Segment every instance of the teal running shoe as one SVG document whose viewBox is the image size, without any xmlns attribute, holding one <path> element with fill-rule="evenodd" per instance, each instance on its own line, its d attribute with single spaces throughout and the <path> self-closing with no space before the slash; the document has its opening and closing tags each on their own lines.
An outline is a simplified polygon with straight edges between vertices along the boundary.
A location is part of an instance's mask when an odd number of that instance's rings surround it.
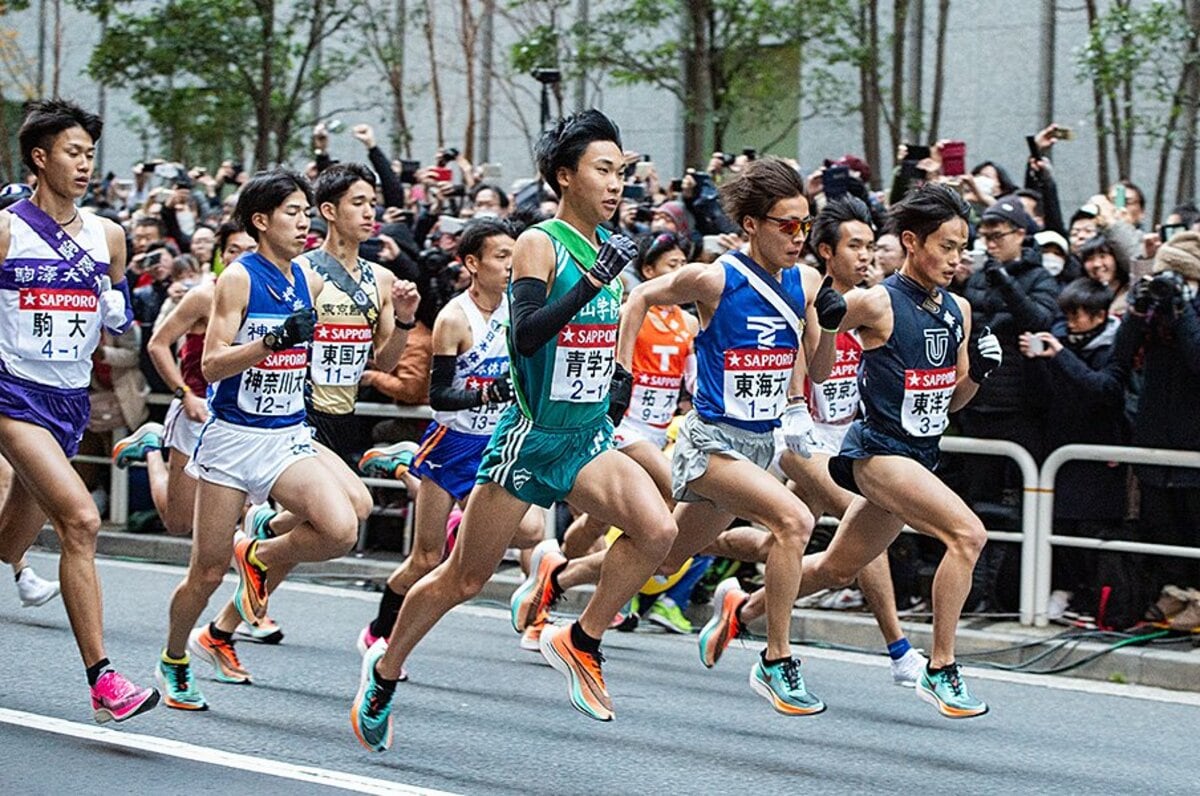
<svg viewBox="0 0 1200 796">
<path fill-rule="evenodd" d="M 691 634 L 694 630 L 693 626 L 675 602 L 668 597 L 662 596 L 654 603 L 646 614 L 646 619 L 670 632 L 680 634 Z"/>
<path fill-rule="evenodd" d="M 956 719 L 969 718 L 984 715 L 989 711 L 986 703 L 974 697 L 966 686 L 957 663 L 953 663 L 932 674 L 927 667 L 916 685 L 916 693 L 919 698 L 934 705 L 944 717 Z"/>
<path fill-rule="evenodd" d="M 384 689 L 377 680 L 375 673 L 375 665 L 387 650 L 386 640 L 379 640 L 369 648 L 362 661 L 359 689 L 351 711 L 351 724 L 360 743 L 370 751 L 382 752 L 390 748 L 393 737 L 393 724 L 391 715 L 394 692 Z"/>
<path fill-rule="evenodd" d="M 366 451 L 358 463 L 360 473 L 367 477 L 390 479 L 400 479 L 410 468 L 419 449 L 418 443 L 410 441 L 402 441 L 389 446 L 377 446 Z"/>
<path fill-rule="evenodd" d="M 155 674 L 156 680 L 162 692 L 164 704 L 170 708 L 192 711 L 203 711 L 209 709 L 206 701 L 199 689 L 190 670 L 190 662 L 173 663 L 163 660 L 160 655 Z"/>
<path fill-rule="evenodd" d="M 806 689 L 802 673 L 800 660 L 792 658 L 767 666 L 760 655 L 751 671 L 749 680 L 752 690 L 769 701 L 774 709 L 781 714 L 792 716 L 816 715 L 826 710 L 826 706 L 821 700 Z"/>
<path fill-rule="evenodd" d="M 253 504 L 247 509 L 242 523 L 243 532 L 252 539 L 264 540 L 273 538 L 277 535 L 270 529 L 269 522 L 277 515 L 277 511 L 268 504 Z"/>
<path fill-rule="evenodd" d="M 124 469 L 134 462 L 145 462 L 147 454 L 154 449 L 162 449 L 164 445 L 164 427 L 160 424 L 151 422 L 142 425 L 130 435 L 121 439 L 114 444 L 112 456 L 114 464 L 120 469 Z"/>
</svg>

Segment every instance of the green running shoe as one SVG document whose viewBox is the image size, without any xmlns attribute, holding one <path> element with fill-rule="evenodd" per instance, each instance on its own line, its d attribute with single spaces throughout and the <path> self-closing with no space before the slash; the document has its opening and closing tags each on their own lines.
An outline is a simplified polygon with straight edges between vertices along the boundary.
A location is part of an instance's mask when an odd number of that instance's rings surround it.
<svg viewBox="0 0 1200 796">
<path fill-rule="evenodd" d="M 391 746 L 393 737 L 393 724 L 391 715 L 394 692 L 385 690 L 378 681 L 375 674 L 375 666 L 387 650 L 387 640 L 380 639 L 371 646 L 363 657 L 360 676 L 360 686 L 351 711 L 351 722 L 356 736 L 362 745 L 369 750 L 379 752 L 385 751 Z"/>
<path fill-rule="evenodd" d="M 389 446 L 378 446 L 367 450 L 359 461 L 358 466 L 361 474 L 368 477 L 400 479 L 412 464 L 419 449 L 418 443 L 410 441 L 402 441 Z"/>
<path fill-rule="evenodd" d="M 749 680 L 752 690 L 769 701 L 777 712 L 791 716 L 801 716 L 818 714 L 826 710 L 826 706 L 819 698 L 807 691 L 801 670 L 801 660 L 792 658 L 767 666 L 760 655 L 751 671 Z"/>
<path fill-rule="evenodd" d="M 243 533 L 253 539 L 264 540 L 273 538 L 277 535 L 271 530 L 269 523 L 277 514 L 276 510 L 268 504 L 253 504 L 246 510 L 242 524 Z"/>
<path fill-rule="evenodd" d="M 164 427 L 160 424 L 151 422 L 144 424 L 130 435 L 121 439 L 114 444 L 112 456 L 114 464 L 120 469 L 125 469 L 132 463 L 146 461 L 146 456 L 150 450 L 164 448 Z"/>
<path fill-rule="evenodd" d="M 691 634 L 694 630 L 693 626 L 677 605 L 668 596 L 659 598 L 649 610 L 646 615 L 646 619 L 664 628 L 669 632 L 681 634 Z"/>
<path fill-rule="evenodd" d="M 181 710 L 198 711 L 208 710 L 208 706 L 190 671 L 190 662 L 172 663 L 165 661 L 160 655 L 155 674 L 157 682 L 162 692 L 164 704 L 168 707 Z"/>
<path fill-rule="evenodd" d="M 984 715 L 988 712 L 988 705 L 972 695 L 966 685 L 957 663 L 953 663 L 932 674 L 927 667 L 916 685 L 916 693 L 919 698 L 934 705 L 944 717 L 957 719 L 968 718 Z"/>
</svg>

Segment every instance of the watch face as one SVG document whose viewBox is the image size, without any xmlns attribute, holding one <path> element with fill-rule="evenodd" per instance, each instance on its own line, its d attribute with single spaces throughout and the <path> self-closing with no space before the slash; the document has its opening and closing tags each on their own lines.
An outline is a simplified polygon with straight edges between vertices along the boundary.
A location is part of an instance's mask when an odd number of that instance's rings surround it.
<svg viewBox="0 0 1200 796">
<path fill-rule="evenodd" d="M 277 335 L 273 333 L 268 333 L 262 337 L 265 344 L 268 348 L 274 349 L 277 342 Z"/>
</svg>

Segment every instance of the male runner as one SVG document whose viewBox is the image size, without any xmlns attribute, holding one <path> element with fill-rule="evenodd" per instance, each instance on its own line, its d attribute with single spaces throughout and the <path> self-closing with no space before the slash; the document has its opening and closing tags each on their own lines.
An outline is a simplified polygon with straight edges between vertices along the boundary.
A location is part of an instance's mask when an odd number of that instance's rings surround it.
<svg viewBox="0 0 1200 796">
<path fill-rule="evenodd" d="M 304 398 L 308 351 L 316 321 L 311 296 L 321 294 L 322 279 L 291 261 L 302 249 L 309 224 L 310 186 L 302 176 L 281 169 L 257 174 L 241 191 L 234 215 L 258 244 L 258 252 L 246 253 L 221 273 L 205 338 L 202 369 L 209 386 L 210 417 L 201 434 L 187 471 L 198 479 L 192 555 L 187 576 L 176 589 L 171 602 L 168 639 L 156 671 L 169 707 L 199 711 L 208 707 L 190 673 L 189 637 L 199 616 L 225 574 L 232 553 L 241 578 L 235 601 L 239 615 L 253 626 L 266 614 L 269 568 L 284 570 L 297 562 L 326 560 L 345 553 L 356 541 L 358 520 L 369 510 L 369 502 L 356 499 L 362 483 L 331 452 L 316 448 L 305 420 Z M 270 495 L 305 520 L 281 538 L 262 541 L 246 538 L 234 545 L 232 535 L 247 499 L 260 503 Z"/>
<path fill-rule="evenodd" d="M 891 209 L 890 217 L 907 255 L 901 269 L 876 287 L 847 294 L 848 310 L 841 328 L 858 330 L 864 350 L 859 382 L 865 413 L 848 431 L 839 455 L 829 461 L 829 472 L 835 484 L 855 494 L 827 551 L 805 558 L 802 595 L 826 588 L 843 587 L 886 550 L 905 524 L 942 542 L 947 548 L 933 581 L 933 647 L 928 665 L 916 686 L 917 695 L 951 719 L 986 714 L 988 706 L 969 692 L 955 659 L 955 629 L 971 584 L 972 571 L 986 540 L 985 528 L 971 509 L 932 472 L 939 460 L 939 442 L 950 414 L 968 403 L 982 382 L 1001 362 L 1000 344 L 987 328 L 971 340 L 969 304 L 946 291 L 968 239 L 968 207 L 957 193 L 939 184 L 926 184 Z M 748 602 L 732 597 L 719 606 L 725 644 L 733 634 L 728 631 L 761 614 L 761 602 L 753 595 Z"/>
<path fill-rule="evenodd" d="M 16 474 L 0 515 L 0 560 L 10 564 L 20 561 L 48 518 L 61 539 L 60 576 L 63 600 L 86 672 L 96 722 L 123 721 L 152 708 L 160 697 L 155 689 L 138 687 L 113 669 L 104 649 L 102 601 L 94 557 L 100 517 L 87 488 L 68 460 L 76 454 L 88 420 L 92 355 L 100 341 L 101 325 L 117 336 L 128 329 L 133 320 L 124 270 L 126 257 L 124 232 L 116 223 L 79 210 L 74 202 L 87 192 L 103 120 L 64 100 L 31 102 L 17 137 L 23 162 L 37 178 L 37 188 L 29 199 L 18 202 L 0 213 L 0 450 Z"/>
<path fill-rule="evenodd" d="M 457 255 L 472 278 L 468 289 L 451 300 L 439 313 L 432 331 L 433 353 L 430 400 L 435 419 L 426 430 L 409 472 L 422 480 L 416 496 L 413 548 L 408 558 L 392 573 L 385 586 L 376 618 L 359 633 L 358 648 L 363 655 L 378 640 L 390 636 L 408 590 L 441 562 L 446 544 L 446 522 L 455 504 L 464 505 L 474 485 L 481 458 L 501 413 L 513 399 L 507 344 L 509 309 L 506 292 L 514 244 L 510 225 L 496 217 L 483 217 L 467 222 L 459 241 Z M 518 548 L 532 547 L 543 538 L 546 526 L 541 508 L 529 507 L 516 538 Z M 374 448 L 365 458 L 383 452 Z M 408 679 L 402 669 L 400 680 Z"/>
<path fill-rule="evenodd" d="M 812 222 L 800 175 L 778 157 L 755 160 L 722 188 L 722 203 L 728 217 L 736 219 L 749 238 L 749 253 L 729 252 L 712 264 L 694 264 L 666 277 L 640 285 L 631 292 L 622 320 L 618 360 L 631 363 L 635 337 L 649 305 L 696 302 L 702 328 L 695 341 L 698 371 L 694 407 L 681 426 L 672 461 L 673 496 L 679 501 L 674 515 L 681 532 L 662 568 L 671 572 L 715 540 L 737 516 L 766 527 L 773 534 L 765 571 L 768 643 L 749 675 L 751 687 L 784 715 L 812 715 L 825 710 L 824 702 L 806 690 L 799 659 L 792 657 L 789 638 L 792 605 L 799 589 L 803 554 L 814 524 L 809 509 L 766 470 L 774 458 L 773 429 L 781 424 L 789 448 L 804 456 L 811 422 L 802 406 L 804 377 L 811 371 L 814 380 L 824 380 L 833 365 L 837 327 L 845 311 L 845 300 L 813 269 L 796 267 Z M 708 667 L 716 661 L 706 653 L 707 637 L 701 634 L 701 657 Z M 805 326 L 817 343 L 805 346 Z"/>
<path fill-rule="evenodd" d="M 598 225 L 615 214 L 620 202 L 623 159 L 617 127 L 599 111 L 589 110 L 566 119 L 544 134 L 537 147 L 539 172 L 561 199 L 556 217 L 522 233 L 516 244 L 509 298 L 512 317 L 510 364 L 517 401 L 504 412 L 484 454 L 451 557 L 409 590 L 388 644 L 376 643 L 363 658 L 360 688 L 350 715 L 357 737 L 369 749 L 381 751 L 391 744 L 391 702 L 404 659 L 447 610 L 478 593 L 491 575 L 530 504 L 546 507 L 562 499 L 625 530 L 607 553 L 598 587 L 578 621 L 568 627 L 548 629 L 539 639 L 542 653 L 568 680 L 572 704 L 590 718 L 610 721 L 614 714 L 601 672 L 600 638 L 614 616 L 655 570 L 675 537 L 675 525 L 649 474 L 612 448 L 613 425 L 607 413 L 623 414 L 629 395 L 628 373 L 614 379 L 613 357 L 621 296 L 619 273 L 636 255 L 632 241 L 620 236 L 609 237 Z M 610 381 L 619 391 L 620 403 L 610 407 Z"/>
</svg>

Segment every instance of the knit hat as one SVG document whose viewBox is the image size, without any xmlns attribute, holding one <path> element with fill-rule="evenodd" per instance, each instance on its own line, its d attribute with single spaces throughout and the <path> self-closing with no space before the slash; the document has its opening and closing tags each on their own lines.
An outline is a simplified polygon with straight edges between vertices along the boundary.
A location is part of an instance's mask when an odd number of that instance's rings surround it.
<svg viewBox="0 0 1200 796">
<path fill-rule="evenodd" d="M 676 201 L 666 201 L 654 208 L 652 212 L 666 215 L 674 221 L 676 229 L 676 233 L 686 237 L 690 236 L 691 228 L 689 223 L 688 214 L 683 203 Z"/>
<path fill-rule="evenodd" d="M 1186 231 L 1176 234 L 1158 249 L 1155 260 L 1154 272 L 1172 270 L 1187 279 L 1200 281 L 1200 232 Z"/>
</svg>

